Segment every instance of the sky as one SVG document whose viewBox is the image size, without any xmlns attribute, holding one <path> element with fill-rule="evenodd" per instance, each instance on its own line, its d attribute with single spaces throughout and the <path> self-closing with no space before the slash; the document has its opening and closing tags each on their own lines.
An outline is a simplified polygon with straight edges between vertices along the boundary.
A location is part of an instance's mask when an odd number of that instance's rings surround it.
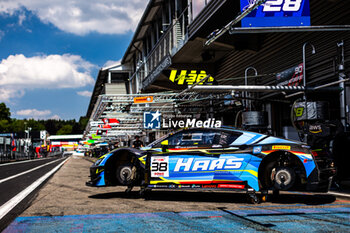
<svg viewBox="0 0 350 233">
<path fill-rule="evenodd" d="M 4 102 L 10 109 L 12 118 L 23 119 L 78 119 L 86 114 L 91 95 L 99 69 L 116 63 L 121 60 L 127 48 L 148 1 L 144 0 L 50 0 L 0 0 L 0 102 Z"/>
</svg>

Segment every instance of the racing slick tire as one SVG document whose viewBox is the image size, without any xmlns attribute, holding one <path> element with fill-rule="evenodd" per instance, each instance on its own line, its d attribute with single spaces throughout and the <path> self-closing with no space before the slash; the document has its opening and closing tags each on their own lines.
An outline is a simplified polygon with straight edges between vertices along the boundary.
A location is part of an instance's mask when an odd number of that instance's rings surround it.
<svg viewBox="0 0 350 233">
<path fill-rule="evenodd" d="M 274 178 L 274 187 L 278 190 L 286 190 L 290 189 L 293 185 L 295 181 L 295 173 L 293 169 L 288 167 L 278 167 L 277 169 L 276 167 Z"/>
<path fill-rule="evenodd" d="M 136 169 L 133 165 L 129 164 L 125 164 L 117 167 L 116 172 L 116 178 L 120 184 L 124 185 L 128 185 L 132 184 L 135 179 L 136 175 Z"/>
</svg>

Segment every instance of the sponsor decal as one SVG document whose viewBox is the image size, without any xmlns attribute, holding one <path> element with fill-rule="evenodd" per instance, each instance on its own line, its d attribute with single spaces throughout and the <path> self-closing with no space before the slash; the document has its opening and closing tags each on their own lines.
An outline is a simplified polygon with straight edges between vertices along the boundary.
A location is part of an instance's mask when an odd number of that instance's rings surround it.
<svg viewBox="0 0 350 233">
<path fill-rule="evenodd" d="M 237 169 L 241 168 L 242 164 L 243 158 L 222 159 L 206 160 L 202 160 L 202 159 L 194 161 L 194 158 L 190 158 L 186 159 L 182 158 L 178 159 L 174 169 L 174 172 L 185 172 L 206 171 L 211 171 L 223 169 L 226 170 L 233 169 Z"/>
<path fill-rule="evenodd" d="M 202 185 L 202 188 L 217 188 L 217 185 Z"/>
<path fill-rule="evenodd" d="M 267 0 L 266 2 L 253 11 L 242 20 L 242 27 L 268 27 L 291 26 L 310 26 L 311 22 L 309 0 Z M 256 1 L 252 0 L 241 0 L 241 12 L 245 11 L 245 10 L 254 5 Z"/>
<path fill-rule="evenodd" d="M 294 109 L 295 115 L 297 117 L 302 117 L 304 113 L 304 107 L 299 107 Z"/>
<path fill-rule="evenodd" d="M 315 134 L 321 133 L 323 132 L 322 127 L 321 125 L 310 125 L 309 128 L 309 132 Z"/>
<path fill-rule="evenodd" d="M 203 186 L 194 184 L 193 183 L 192 188 L 201 188 Z"/>
<path fill-rule="evenodd" d="M 191 185 L 178 185 L 178 188 L 191 188 Z"/>
<path fill-rule="evenodd" d="M 163 58 L 163 59 L 155 69 L 153 69 L 147 77 L 142 83 L 142 89 L 146 88 L 149 85 L 153 83 L 160 74 L 172 64 L 171 56 L 169 55 Z"/>
<path fill-rule="evenodd" d="M 274 145 L 276 146 L 272 146 L 272 150 L 291 150 L 291 146 L 279 145 Z"/>
<path fill-rule="evenodd" d="M 170 186 L 168 185 L 154 185 L 154 188 L 167 188 Z"/>
<path fill-rule="evenodd" d="M 257 146 L 253 148 L 253 154 L 260 154 L 262 151 L 262 146 Z"/>
<path fill-rule="evenodd" d="M 168 171 L 169 165 L 169 156 L 161 157 L 156 156 L 158 157 L 151 157 L 151 177 L 169 177 L 169 169 Z"/>
<path fill-rule="evenodd" d="M 153 101 L 153 96 L 146 96 L 144 97 L 136 97 L 134 98 L 134 102 L 135 104 L 146 103 L 152 103 Z"/>
<path fill-rule="evenodd" d="M 239 189 L 244 189 L 245 187 L 245 185 L 233 184 L 220 184 L 219 183 L 218 188 L 224 188 Z"/>
<path fill-rule="evenodd" d="M 158 111 L 154 112 L 144 112 L 144 128 L 147 129 L 160 129 L 161 127 L 161 113 Z"/>
<path fill-rule="evenodd" d="M 195 83 L 199 82 L 199 85 L 209 85 L 213 84 L 214 80 L 215 79 L 211 76 L 204 82 L 200 82 L 200 81 L 205 78 L 208 74 L 203 70 L 198 71 L 196 70 L 189 70 L 191 71 L 185 70 L 179 70 L 181 71 L 175 70 L 171 70 L 171 72 L 169 78 L 170 81 L 175 83 L 179 85 L 183 85 L 185 84 L 192 85 Z"/>
</svg>

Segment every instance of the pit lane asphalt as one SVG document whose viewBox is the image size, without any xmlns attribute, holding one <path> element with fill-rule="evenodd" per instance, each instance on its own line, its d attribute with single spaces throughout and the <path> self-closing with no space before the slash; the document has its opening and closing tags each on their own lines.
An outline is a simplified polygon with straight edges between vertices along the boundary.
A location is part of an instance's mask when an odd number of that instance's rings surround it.
<svg viewBox="0 0 350 233">
<path fill-rule="evenodd" d="M 3 205 L 20 193 L 45 174 L 51 170 L 61 162 L 62 162 L 62 158 L 53 157 L 53 158 L 42 159 L 36 160 L 17 162 L 5 164 L 0 164 L 0 205 L 3 209 Z M 4 216 L 0 220 L 0 230 L 21 213 L 27 206 L 28 202 L 33 196 L 38 189 L 37 188 L 34 192 L 27 196 L 21 201 L 16 205 L 11 207 L 12 209 Z"/>
<path fill-rule="evenodd" d="M 283 193 L 278 200 L 270 201 L 256 205 L 246 203 L 246 195 L 241 193 L 202 191 L 152 191 L 149 201 L 139 197 L 137 190 L 128 195 L 124 192 L 125 187 L 114 187 L 96 188 L 84 186 L 89 174 L 89 168 L 92 163 L 80 157 L 71 157 L 68 161 L 46 184 L 40 191 L 29 207 L 4 232 L 23 231 L 73 232 L 92 231 L 116 231 L 120 232 L 133 231 L 141 232 L 168 231 L 179 231 L 188 230 L 200 232 L 227 231 L 289 231 L 295 229 L 301 232 L 309 232 L 322 230 L 327 231 L 350 231 L 349 221 L 350 207 L 350 201 L 327 194 Z M 308 228 L 311 224 L 313 228 Z"/>
</svg>

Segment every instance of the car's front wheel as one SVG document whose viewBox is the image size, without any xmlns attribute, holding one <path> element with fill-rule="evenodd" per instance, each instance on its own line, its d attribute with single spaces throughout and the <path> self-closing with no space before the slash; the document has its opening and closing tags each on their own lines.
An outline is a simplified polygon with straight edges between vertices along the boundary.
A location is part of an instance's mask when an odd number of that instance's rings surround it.
<svg viewBox="0 0 350 233">
<path fill-rule="evenodd" d="M 116 178 L 119 183 L 123 185 L 128 185 L 132 184 L 136 177 L 136 169 L 133 165 L 129 164 L 125 164 L 118 166 L 116 170 Z"/>
</svg>

